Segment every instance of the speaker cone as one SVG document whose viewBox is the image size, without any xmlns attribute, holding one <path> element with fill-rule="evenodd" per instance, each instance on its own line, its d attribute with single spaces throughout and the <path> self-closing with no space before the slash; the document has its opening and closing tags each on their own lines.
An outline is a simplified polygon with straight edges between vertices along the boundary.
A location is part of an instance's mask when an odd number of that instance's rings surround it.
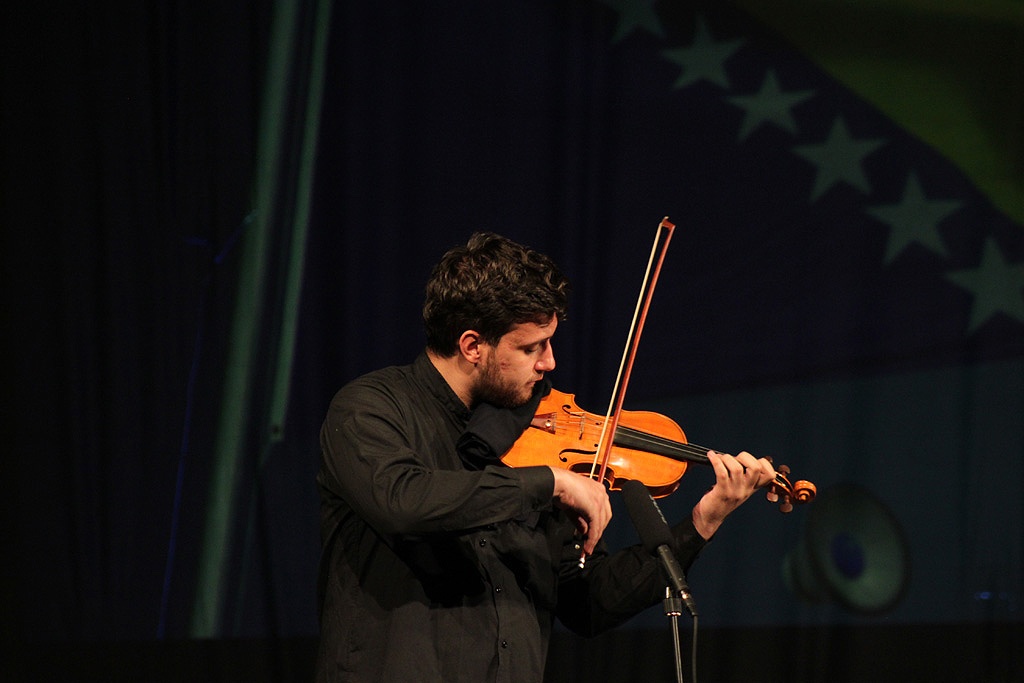
<svg viewBox="0 0 1024 683">
<path fill-rule="evenodd" d="M 902 598 L 909 580 L 909 555 L 904 533 L 892 512 L 879 500 L 864 488 L 854 484 L 842 484 L 821 493 L 810 508 L 804 532 L 798 545 L 784 560 L 783 571 L 787 584 L 801 599 L 816 603 L 831 601 L 856 614 L 878 614 L 888 611 Z"/>
</svg>

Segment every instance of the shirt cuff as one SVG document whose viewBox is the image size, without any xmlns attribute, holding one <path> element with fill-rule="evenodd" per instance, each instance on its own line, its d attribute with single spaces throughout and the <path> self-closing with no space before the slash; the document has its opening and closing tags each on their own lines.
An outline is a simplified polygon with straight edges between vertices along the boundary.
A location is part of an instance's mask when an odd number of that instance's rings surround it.
<svg viewBox="0 0 1024 683">
<path fill-rule="evenodd" d="M 681 521 L 671 528 L 676 545 L 677 557 L 684 570 L 688 569 L 703 548 L 709 543 L 711 539 L 705 540 L 696 529 L 691 516 Z"/>
<path fill-rule="evenodd" d="M 514 468 L 519 477 L 523 499 L 523 512 L 550 510 L 553 506 L 554 486 L 554 476 L 549 466 L 527 466 L 527 467 Z"/>
</svg>

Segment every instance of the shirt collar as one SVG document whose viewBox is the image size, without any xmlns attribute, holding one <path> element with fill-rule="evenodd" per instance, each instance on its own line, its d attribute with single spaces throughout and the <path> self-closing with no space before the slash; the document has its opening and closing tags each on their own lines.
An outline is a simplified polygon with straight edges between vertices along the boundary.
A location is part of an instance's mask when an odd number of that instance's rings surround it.
<svg viewBox="0 0 1024 683">
<path fill-rule="evenodd" d="M 413 366 L 414 375 L 428 388 L 430 392 L 451 410 L 455 414 L 467 421 L 472 411 L 464 404 L 430 360 L 424 350 L 415 360 Z"/>
</svg>

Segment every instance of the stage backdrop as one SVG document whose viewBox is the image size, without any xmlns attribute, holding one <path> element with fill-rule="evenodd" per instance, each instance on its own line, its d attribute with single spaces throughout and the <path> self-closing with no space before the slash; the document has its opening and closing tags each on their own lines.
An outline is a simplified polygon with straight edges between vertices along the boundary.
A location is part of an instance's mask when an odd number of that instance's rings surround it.
<svg viewBox="0 0 1024 683">
<path fill-rule="evenodd" d="M 1019 3 L 821 3 L 528 1 L 510 2 L 302 3 L 200 11 L 142 8 L 64 14 L 8 9 L 3 117 L 5 137 L 4 283 L 10 342 L 5 412 L 14 426 L 13 494 L 5 498 L 4 637 L 28 654 L 14 676 L 92 671 L 127 680 L 152 667 L 222 680 L 304 680 L 316 635 L 317 431 L 332 393 L 362 371 L 411 361 L 423 346 L 419 312 L 424 281 L 441 252 L 479 230 L 496 231 L 550 253 L 574 282 L 570 314 L 555 340 L 555 385 L 594 413 L 606 407 L 656 226 L 665 215 L 677 225 L 644 334 L 625 407 L 660 411 L 677 421 L 691 441 L 721 450 L 769 455 L 818 487 L 820 499 L 785 516 L 767 502 L 753 499 L 729 520 L 688 576 L 701 612 L 698 664 L 705 680 L 828 681 L 958 677 L 1020 681 L 1024 521 L 1024 22 Z M 672 675 L 671 637 L 661 607 L 588 644 L 560 630 L 553 645 L 549 679 L 614 681 Z M 663 507 L 670 520 L 682 518 L 714 478 L 695 465 Z M 611 546 L 637 542 L 618 496 Z"/>
</svg>

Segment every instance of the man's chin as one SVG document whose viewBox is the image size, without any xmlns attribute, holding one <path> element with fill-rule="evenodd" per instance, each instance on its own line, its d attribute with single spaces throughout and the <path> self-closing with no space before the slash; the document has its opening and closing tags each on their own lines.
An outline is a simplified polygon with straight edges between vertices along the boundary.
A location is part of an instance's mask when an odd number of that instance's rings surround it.
<svg viewBox="0 0 1024 683">
<path fill-rule="evenodd" d="M 502 405 L 507 408 L 512 409 L 518 409 L 528 404 L 532 397 L 532 393 L 524 396 L 518 396 L 514 398 L 508 396 L 507 399 Z"/>
<path fill-rule="evenodd" d="M 528 404 L 531 400 L 533 396 L 532 391 L 513 395 L 509 393 L 500 396 L 495 396 L 490 402 L 501 407 L 514 410 L 522 407 Z"/>
<path fill-rule="evenodd" d="M 516 404 L 513 408 L 519 408 L 524 406 L 528 404 L 532 398 L 532 391 L 531 393 L 519 398 Z"/>
</svg>

